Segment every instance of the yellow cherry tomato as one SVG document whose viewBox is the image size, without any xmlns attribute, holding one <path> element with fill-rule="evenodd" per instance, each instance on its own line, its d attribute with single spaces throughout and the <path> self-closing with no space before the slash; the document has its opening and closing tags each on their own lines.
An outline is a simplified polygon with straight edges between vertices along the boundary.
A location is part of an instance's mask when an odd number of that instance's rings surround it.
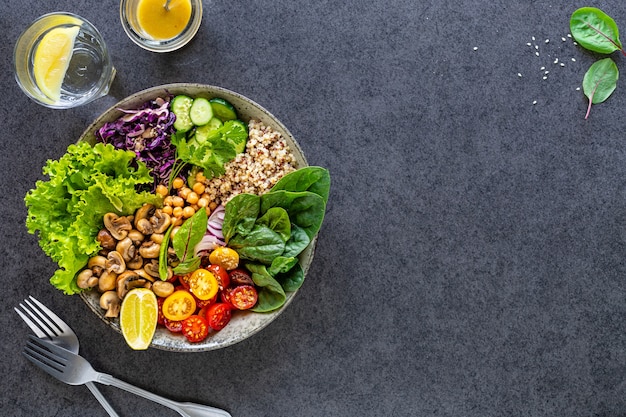
<svg viewBox="0 0 626 417">
<path fill-rule="evenodd" d="M 189 288 L 191 293 L 201 300 L 209 300 L 216 296 L 219 288 L 219 284 L 215 276 L 208 270 L 201 268 L 192 273 L 188 280 Z"/>
<path fill-rule="evenodd" d="M 239 257 L 238 253 L 234 250 L 230 248 L 226 247 L 219 247 L 214 249 L 209 256 L 209 260 L 211 264 L 216 264 L 222 267 L 227 270 L 231 270 L 237 268 L 239 263 Z"/>
<path fill-rule="evenodd" d="M 167 297 L 164 301 L 162 307 L 162 312 L 165 318 L 174 321 L 181 321 L 192 315 L 196 309 L 196 302 L 192 294 L 185 290 L 177 290 Z"/>
</svg>

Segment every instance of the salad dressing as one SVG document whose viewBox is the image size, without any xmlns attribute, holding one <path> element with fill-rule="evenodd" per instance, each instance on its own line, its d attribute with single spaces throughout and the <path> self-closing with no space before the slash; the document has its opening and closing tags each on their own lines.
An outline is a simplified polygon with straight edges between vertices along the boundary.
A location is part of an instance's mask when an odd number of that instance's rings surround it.
<svg viewBox="0 0 626 417">
<path fill-rule="evenodd" d="M 145 34 L 156 40 L 165 40 L 173 38 L 180 34 L 185 28 L 189 22 L 191 17 L 191 0 L 171 0 L 167 9 L 164 8 L 165 0 L 140 0 L 137 9 L 137 22 Z"/>
</svg>

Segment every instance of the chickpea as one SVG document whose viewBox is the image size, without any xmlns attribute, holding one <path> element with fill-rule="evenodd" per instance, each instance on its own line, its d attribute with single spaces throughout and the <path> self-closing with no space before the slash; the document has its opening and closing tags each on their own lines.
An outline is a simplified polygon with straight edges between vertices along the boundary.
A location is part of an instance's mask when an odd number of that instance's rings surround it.
<svg viewBox="0 0 626 417">
<path fill-rule="evenodd" d="M 181 218 L 183 215 L 183 208 L 179 206 L 175 206 L 173 209 L 172 215 L 176 218 Z"/>
<path fill-rule="evenodd" d="M 197 204 L 199 198 L 198 194 L 193 191 L 192 191 L 187 195 L 186 199 L 187 203 L 191 205 Z"/>
<path fill-rule="evenodd" d="M 188 218 L 192 217 L 195 213 L 195 210 L 190 206 L 188 206 L 183 209 L 183 216 L 184 218 Z"/>
<path fill-rule="evenodd" d="M 204 192 L 206 188 L 204 184 L 200 182 L 196 182 L 193 186 L 192 188 L 194 192 L 198 195 L 202 195 Z"/>
<path fill-rule="evenodd" d="M 179 196 L 184 199 L 187 199 L 188 195 L 193 191 L 191 189 L 187 187 L 182 187 L 178 192 L 178 196 Z"/>
<path fill-rule="evenodd" d="M 215 201 L 211 201 L 209 204 L 208 208 L 212 211 L 216 209 L 217 207 L 217 203 Z"/>
<path fill-rule="evenodd" d="M 203 197 L 202 197 L 198 199 L 197 205 L 200 207 L 207 207 L 209 203 L 209 200 L 207 198 Z"/>
<path fill-rule="evenodd" d="M 173 204 L 173 197 L 170 195 L 169 195 L 165 197 L 163 202 L 165 206 L 172 206 Z"/>
<path fill-rule="evenodd" d="M 196 181 L 201 183 L 207 180 L 203 172 L 201 171 L 196 173 Z"/>
<path fill-rule="evenodd" d="M 166 205 L 161 209 L 163 213 L 170 215 L 174 214 L 173 213 L 173 209 L 171 205 Z"/>
<path fill-rule="evenodd" d="M 175 207 L 184 207 L 184 200 L 182 197 L 178 196 L 174 196 L 172 199 L 172 205 Z"/>
<path fill-rule="evenodd" d="M 156 189 L 156 193 L 164 198 L 168 196 L 169 194 L 167 187 L 162 184 L 159 184 Z"/>
<path fill-rule="evenodd" d="M 174 179 L 172 183 L 173 188 L 178 189 L 182 188 L 185 184 L 185 182 L 182 178 L 178 177 Z"/>
</svg>

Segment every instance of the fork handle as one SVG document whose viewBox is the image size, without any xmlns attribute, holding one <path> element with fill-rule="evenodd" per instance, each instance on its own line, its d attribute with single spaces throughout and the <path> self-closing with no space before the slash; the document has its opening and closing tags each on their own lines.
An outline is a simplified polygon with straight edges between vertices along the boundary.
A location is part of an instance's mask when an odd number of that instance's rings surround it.
<svg viewBox="0 0 626 417">
<path fill-rule="evenodd" d="M 88 382 L 85 384 L 94 396 L 99 402 L 105 410 L 106 410 L 110 417 L 120 417 L 117 413 L 112 407 L 103 395 L 98 389 L 93 382 Z"/>
<path fill-rule="evenodd" d="M 233 417 L 229 413 L 224 410 L 204 405 L 187 402 L 179 402 L 171 400 L 125 382 L 108 374 L 102 373 L 97 373 L 96 381 L 106 385 L 111 385 L 165 406 L 174 410 L 184 417 Z"/>
</svg>

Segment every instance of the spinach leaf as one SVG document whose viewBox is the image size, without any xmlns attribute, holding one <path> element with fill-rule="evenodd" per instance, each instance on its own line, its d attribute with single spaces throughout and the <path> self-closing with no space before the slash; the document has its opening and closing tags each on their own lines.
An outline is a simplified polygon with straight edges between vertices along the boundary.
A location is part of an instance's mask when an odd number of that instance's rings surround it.
<svg viewBox="0 0 626 417">
<path fill-rule="evenodd" d="M 260 209 L 260 197 L 252 194 L 239 194 L 231 199 L 225 206 L 225 213 L 222 228 L 222 232 L 227 243 L 236 234 L 244 235 L 250 232 L 257 220 Z"/>
<path fill-rule="evenodd" d="M 279 282 L 282 287 L 284 291 L 289 292 L 295 291 L 300 288 L 304 280 L 304 273 L 302 268 L 300 264 L 296 264 L 288 271 L 284 273 L 280 273 L 275 275 L 275 279 Z"/>
<path fill-rule="evenodd" d="M 309 191 L 319 195 L 323 198 L 325 203 L 327 203 L 330 189 L 330 178 L 329 171 L 325 168 L 314 166 L 308 166 L 289 173 L 282 177 L 273 187 L 270 191 L 276 191 L 281 190 L 298 192 Z"/>
<path fill-rule="evenodd" d="M 259 218 L 256 222 L 257 224 L 264 225 L 278 233 L 285 242 L 291 237 L 291 225 L 289 216 L 286 210 L 280 207 L 272 207 L 266 211 L 264 215 Z"/>
<path fill-rule="evenodd" d="M 196 258 L 194 254 L 194 248 L 200 241 L 206 232 L 207 224 L 207 215 L 206 210 L 198 210 L 195 214 L 184 222 L 172 239 L 172 243 L 177 256 L 180 260 L 180 264 L 175 269 L 175 273 L 186 273 L 187 269 L 193 267 L 196 262 Z"/>
<path fill-rule="evenodd" d="M 298 259 L 294 257 L 289 257 L 279 256 L 274 259 L 269 267 L 268 271 L 273 277 L 281 273 L 287 273 L 298 263 Z"/>
<path fill-rule="evenodd" d="M 593 63 L 583 78 L 583 88 L 584 94 L 589 98 L 589 103 L 585 119 L 588 118 L 592 104 L 602 103 L 612 94 L 615 89 L 619 75 L 620 74 L 616 65 L 609 57 Z"/>
<path fill-rule="evenodd" d="M 257 312 L 267 312 L 275 310 L 281 307 L 284 303 L 286 299 L 285 293 L 282 287 L 269 273 L 266 268 L 266 266 L 252 263 L 249 263 L 244 266 L 251 272 L 251 277 L 258 289 L 258 300 L 256 305 L 250 310 Z"/>
<path fill-rule="evenodd" d="M 291 235 L 285 246 L 285 250 L 282 255 L 286 257 L 295 257 L 299 255 L 309 244 L 311 240 L 303 228 L 293 224 L 291 226 Z"/>
<path fill-rule="evenodd" d="M 280 235 L 265 225 L 256 224 L 250 232 L 244 235 L 238 234 L 232 237 L 229 242 L 228 246 L 238 252 L 240 258 L 253 261 L 257 261 L 263 264 L 270 265 L 274 258 L 281 255 L 284 251 L 285 247 L 285 242 Z"/>
<path fill-rule="evenodd" d="M 280 190 L 267 193 L 261 196 L 261 214 L 273 207 L 281 207 L 286 210 L 292 223 L 302 228 L 311 240 L 319 230 L 323 221 L 325 210 L 325 203 L 322 197 L 317 194 L 308 191 L 300 192 L 295 192 Z"/>
<path fill-rule="evenodd" d="M 617 50 L 619 50 L 626 55 L 619 39 L 619 33 L 618 28 L 614 20 L 600 9 L 592 7 L 585 7 L 575 10 L 570 19 L 570 28 L 572 35 L 580 45 L 589 50 L 600 53 L 609 54 Z"/>
</svg>

